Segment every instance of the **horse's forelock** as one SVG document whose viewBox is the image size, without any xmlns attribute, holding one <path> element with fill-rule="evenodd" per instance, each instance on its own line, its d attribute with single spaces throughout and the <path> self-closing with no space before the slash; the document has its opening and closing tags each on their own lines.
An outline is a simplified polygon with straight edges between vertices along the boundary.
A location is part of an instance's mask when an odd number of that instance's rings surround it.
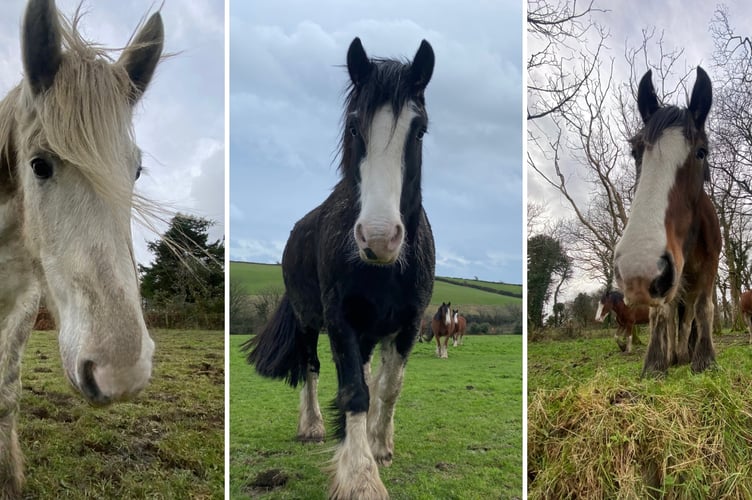
<svg viewBox="0 0 752 500">
<path fill-rule="evenodd" d="M 38 149 L 47 150 L 78 169 L 104 199 L 119 204 L 131 204 L 131 184 L 127 181 L 133 174 L 132 162 L 136 160 L 132 122 L 132 106 L 129 97 L 132 92 L 132 85 L 125 69 L 113 63 L 108 51 L 83 39 L 76 28 L 81 16 L 78 10 L 71 22 L 61 15 L 61 32 L 64 51 L 63 58 L 53 84 L 47 91 L 35 96 L 27 88 L 23 92 L 20 105 L 23 111 L 18 114 L 20 133 L 18 139 L 27 151 Z"/>
</svg>

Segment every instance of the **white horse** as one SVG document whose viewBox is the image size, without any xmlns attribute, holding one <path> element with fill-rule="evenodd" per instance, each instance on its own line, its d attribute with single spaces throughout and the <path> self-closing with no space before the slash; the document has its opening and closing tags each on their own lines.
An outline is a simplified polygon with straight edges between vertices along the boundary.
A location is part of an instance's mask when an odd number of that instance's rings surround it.
<svg viewBox="0 0 752 500">
<path fill-rule="evenodd" d="M 21 42 L 24 73 L 22 82 L 0 102 L 0 498 L 20 498 L 23 481 L 23 469 L 16 428 L 20 383 L 20 360 L 43 294 L 59 325 L 59 346 L 65 373 L 72 386 L 94 405 L 103 405 L 137 394 L 150 380 L 154 344 L 147 331 L 141 310 L 139 288 L 130 228 L 134 183 L 140 173 L 140 153 L 134 142 L 131 109 L 145 91 L 162 54 L 163 26 L 159 12 L 149 18 L 116 62 L 104 50 L 83 40 L 77 30 L 79 13 L 70 21 L 59 15 L 53 0 L 30 0 L 22 24 Z"/>
</svg>

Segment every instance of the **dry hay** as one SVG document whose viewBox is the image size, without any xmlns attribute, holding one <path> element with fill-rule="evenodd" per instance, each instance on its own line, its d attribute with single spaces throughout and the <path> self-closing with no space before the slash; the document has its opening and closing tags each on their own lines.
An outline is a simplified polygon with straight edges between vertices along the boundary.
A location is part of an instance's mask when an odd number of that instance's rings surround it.
<svg viewBox="0 0 752 500">
<path fill-rule="evenodd" d="M 538 391 L 530 397 L 528 412 L 528 491 L 530 499 L 549 498 L 625 499 L 660 498 L 752 498 L 752 379 L 744 372 L 730 373 L 719 371 L 697 376 L 672 370 L 665 381 L 625 381 L 601 372 L 581 386 L 549 391 Z"/>
</svg>

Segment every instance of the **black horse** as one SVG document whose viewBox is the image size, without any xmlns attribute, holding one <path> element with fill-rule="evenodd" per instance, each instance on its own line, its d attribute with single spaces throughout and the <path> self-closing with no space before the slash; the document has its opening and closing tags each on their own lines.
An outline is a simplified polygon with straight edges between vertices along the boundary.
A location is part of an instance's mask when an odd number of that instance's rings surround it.
<svg viewBox="0 0 752 500">
<path fill-rule="evenodd" d="M 242 345 L 249 361 L 263 377 L 284 378 L 293 386 L 303 383 L 297 438 L 306 441 L 322 441 L 325 433 L 316 393 L 319 368 L 317 345 L 320 328 L 326 327 L 338 376 L 338 391 L 334 404 L 338 416 L 336 434 L 341 441 L 334 458 L 334 469 L 330 492 L 332 498 L 388 498 L 388 494 L 379 476 L 377 464 L 390 465 L 393 454 L 393 412 L 402 384 L 404 368 L 433 289 L 435 254 L 432 232 L 421 202 L 422 139 L 427 127 L 424 91 L 433 73 L 434 52 L 424 39 L 412 62 L 368 58 L 359 39 L 355 38 L 348 49 L 347 66 L 351 80 L 347 93 L 341 144 L 341 178 L 328 198 L 296 224 L 287 242 L 282 263 L 286 292 L 277 311 L 262 332 Z M 382 358 L 377 376 L 370 377 L 370 362 L 375 346 L 380 342 Z"/>
</svg>

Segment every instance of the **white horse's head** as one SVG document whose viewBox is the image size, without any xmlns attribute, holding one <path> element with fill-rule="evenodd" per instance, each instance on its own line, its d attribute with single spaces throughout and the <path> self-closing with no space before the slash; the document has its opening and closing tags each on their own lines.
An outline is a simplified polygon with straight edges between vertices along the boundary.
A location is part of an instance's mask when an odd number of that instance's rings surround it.
<svg viewBox="0 0 752 500">
<path fill-rule="evenodd" d="M 52 0 L 31 0 L 27 8 L 22 27 L 23 83 L 4 102 L 2 108 L 15 107 L 15 129 L 10 133 L 16 173 L 20 181 L 25 243 L 38 275 L 47 290 L 47 303 L 55 314 L 59 329 L 59 341 L 64 370 L 71 383 L 93 404 L 104 404 L 136 394 L 150 380 L 154 345 L 144 324 L 130 228 L 134 183 L 140 173 L 140 153 L 134 142 L 131 110 L 148 86 L 163 50 L 163 25 L 159 12 L 151 16 L 116 62 L 109 59 L 106 52 L 84 41 L 77 32 L 78 13 L 71 22 L 59 15 Z"/>
</svg>

